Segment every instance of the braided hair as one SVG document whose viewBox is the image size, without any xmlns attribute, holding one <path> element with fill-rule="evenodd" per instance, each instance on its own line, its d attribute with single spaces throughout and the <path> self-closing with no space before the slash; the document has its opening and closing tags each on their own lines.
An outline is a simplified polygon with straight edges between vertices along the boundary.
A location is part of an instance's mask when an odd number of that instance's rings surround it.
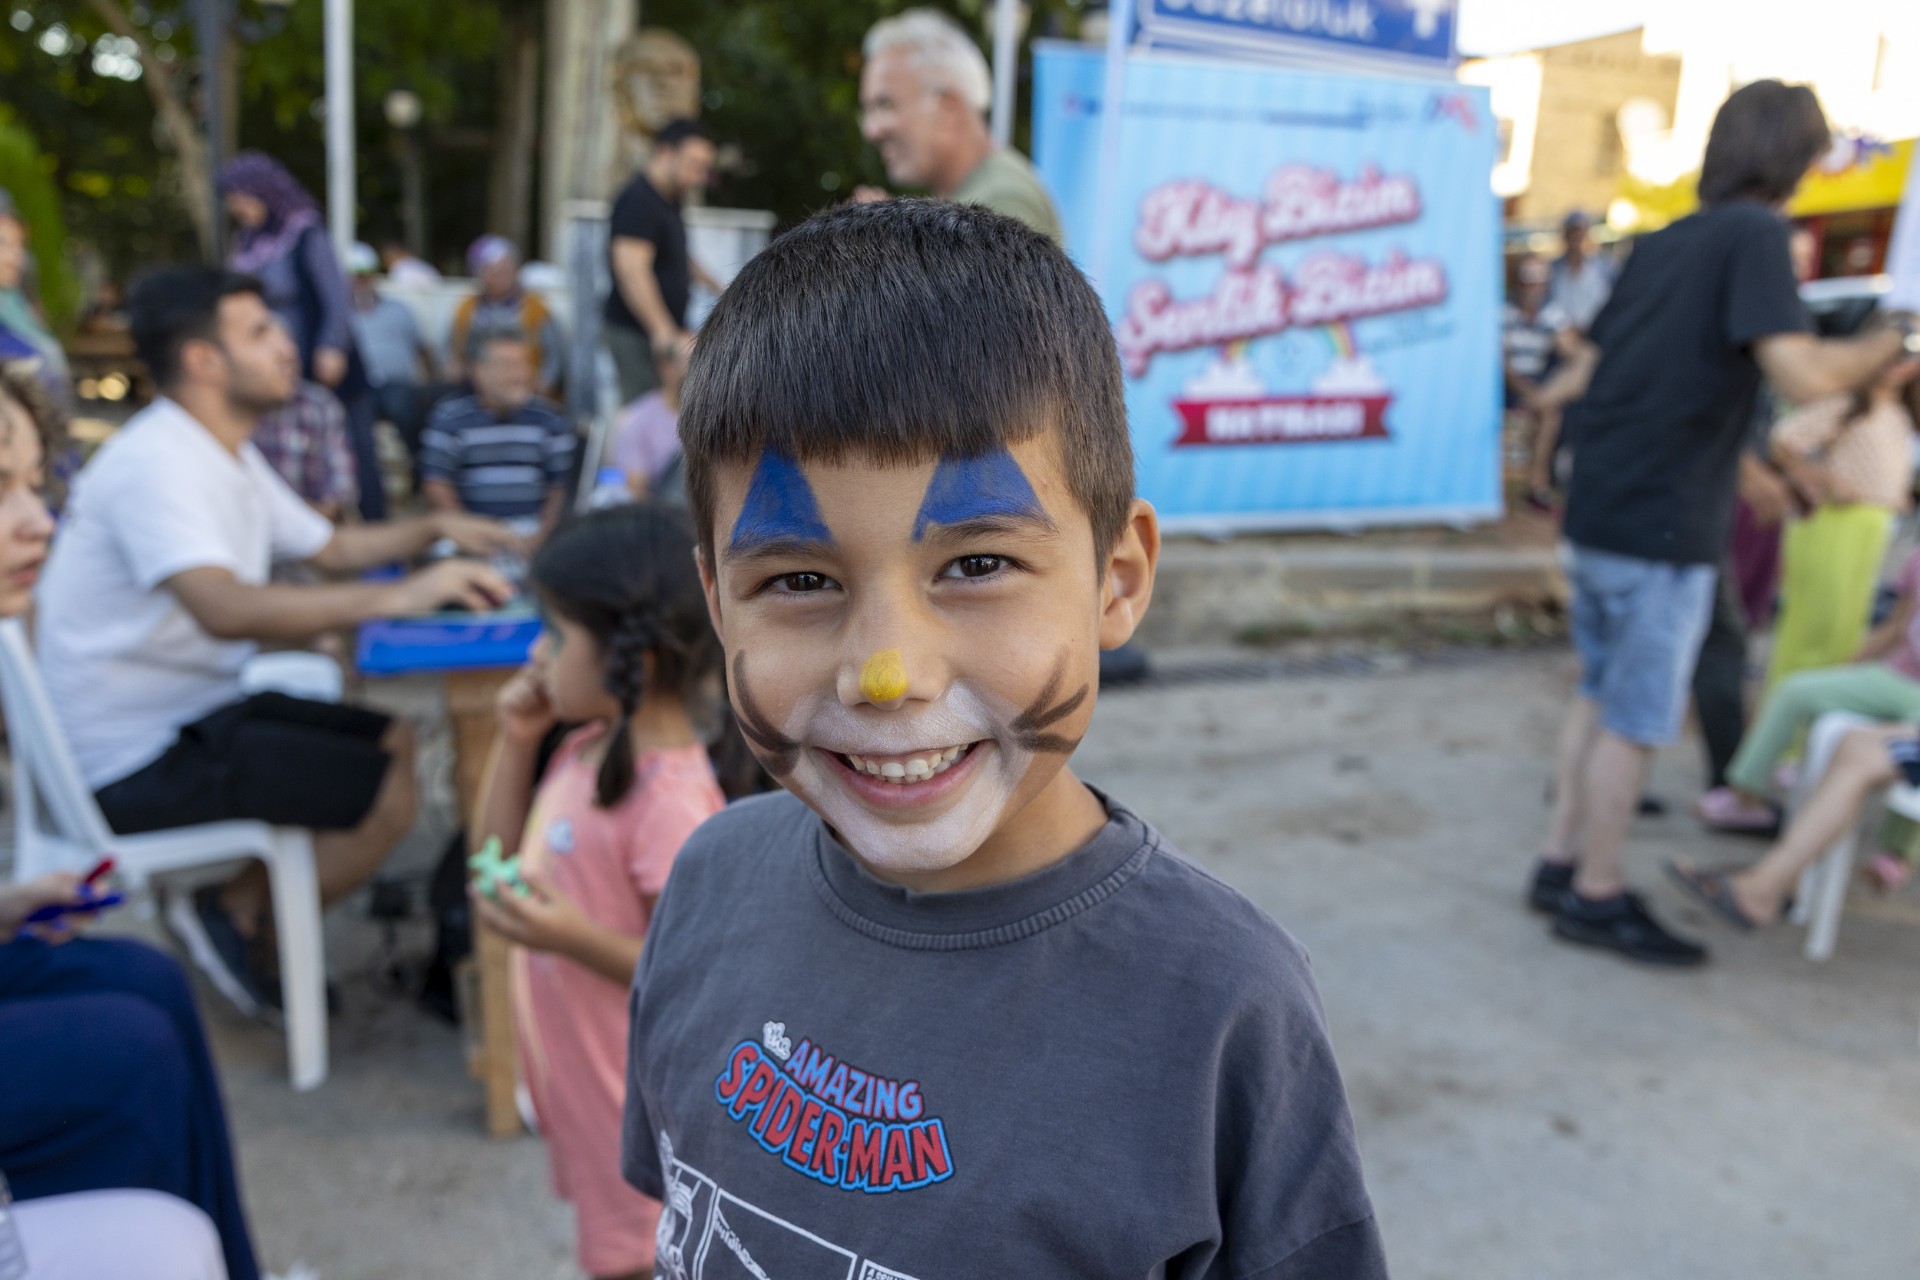
<svg viewBox="0 0 1920 1280">
<path fill-rule="evenodd" d="M 602 808 L 617 805 L 633 784 L 635 760 L 625 726 L 646 697 L 677 699 L 691 706 L 720 670 L 720 646 L 709 622 L 694 557 L 695 539 L 683 510 L 643 502 L 592 511 L 562 525 L 544 543 L 530 565 L 530 580 L 547 607 L 588 631 L 604 654 L 603 684 L 621 707 L 621 722 L 611 736 L 596 779 L 596 803 Z"/>
</svg>

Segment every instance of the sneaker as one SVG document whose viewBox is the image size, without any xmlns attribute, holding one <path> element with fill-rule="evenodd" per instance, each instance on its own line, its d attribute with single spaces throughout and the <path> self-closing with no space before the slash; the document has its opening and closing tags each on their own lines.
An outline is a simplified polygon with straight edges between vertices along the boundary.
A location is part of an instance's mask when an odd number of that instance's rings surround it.
<svg viewBox="0 0 1920 1280">
<path fill-rule="evenodd" d="M 1548 914 L 1556 913 L 1564 896 L 1571 890 L 1575 869 L 1572 864 L 1559 864 L 1541 860 L 1537 865 L 1528 894 L 1528 905 L 1532 911 Z"/>
<path fill-rule="evenodd" d="M 1644 963 L 1684 968 L 1701 964 L 1708 958 L 1703 946 L 1668 932 L 1648 911 L 1640 895 L 1629 891 L 1604 900 L 1591 900 L 1569 891 L 1562 899 L 1551 929 L 1555 936 L 1571 942 L 1615 951 L 1625 957 Z"/>
<path fill-rule="evenodd" d="M 190 960 L 222 996 L 246 1017 L 258 1019 L 266 1016 L 266 1002 L 251 963 L 252 944 L 239 931 L 219 900 L 217 885 L 196 890 L 191 896 L 169 895 L 163 913 L 165 923 Z"/>
</svg>

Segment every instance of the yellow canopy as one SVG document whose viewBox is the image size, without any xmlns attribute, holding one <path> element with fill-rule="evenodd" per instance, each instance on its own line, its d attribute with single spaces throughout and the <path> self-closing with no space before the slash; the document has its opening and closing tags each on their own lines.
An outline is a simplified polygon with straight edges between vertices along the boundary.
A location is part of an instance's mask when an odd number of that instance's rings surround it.
<svg viewBox="0 0 1920 1280">
<path fill-rule="evenodd" d="M 1798 217 L 1895 207 L 1900 203 L 1914 155 L 1916 140 L 1908 139 L 1893 143 L 1887 150 L 1875 149 L 1863 163 L 1855 163 L 1834 174 L 1817 168 L 1803 182 L 1787 205 L 1788 216 Z M 1653 231 L 1697 208 L 1697 172 L 1667 184 L 1651 184 L 1626 173 L 1622 176 L 1608 222 L 1622 232 Z"/>
</svg>

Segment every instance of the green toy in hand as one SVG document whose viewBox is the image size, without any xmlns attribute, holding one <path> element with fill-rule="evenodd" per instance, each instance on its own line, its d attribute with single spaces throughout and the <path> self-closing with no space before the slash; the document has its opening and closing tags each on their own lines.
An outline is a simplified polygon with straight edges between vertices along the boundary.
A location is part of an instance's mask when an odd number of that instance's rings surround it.
<svg viewBox="0 0 1920 1280">
<path fill-rule="evenodd" d="M 530 890 L 520 873 L 518 855 L 502 858 L 501 843 L 497 836 L 488 839 L 477 853 L 471 855 L 468 861 L 474 887 L 490 899 L 498 899 L 502 887 L 508 887 L 521 897 L 529 896 Z"/>
</svg>

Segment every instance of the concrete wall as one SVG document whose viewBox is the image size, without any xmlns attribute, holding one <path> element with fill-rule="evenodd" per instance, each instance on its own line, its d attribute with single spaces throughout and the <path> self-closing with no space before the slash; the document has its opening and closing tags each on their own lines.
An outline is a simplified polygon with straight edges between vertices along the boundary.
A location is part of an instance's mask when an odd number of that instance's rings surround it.
<svg viewBox="0 0 1920 1280">
<path fill-rule="evenodd" d="M 1575 207 L 1603 217 L 1625 171 L 1626 152 L 1614 128 L 1620 107 L 1635 97 L 1655 102 L 1672 122 L 1681 78 L 1681 58 L 1669 55 L 1651 55 L 1644 52 L 1641 29 L 1540 49 L 1541 83 L 1536 141 L 1530 163 L 1531 185 L 1518 199 L 1516 215 L 1524 221 L 1553 221 Z"/>
</svg>

